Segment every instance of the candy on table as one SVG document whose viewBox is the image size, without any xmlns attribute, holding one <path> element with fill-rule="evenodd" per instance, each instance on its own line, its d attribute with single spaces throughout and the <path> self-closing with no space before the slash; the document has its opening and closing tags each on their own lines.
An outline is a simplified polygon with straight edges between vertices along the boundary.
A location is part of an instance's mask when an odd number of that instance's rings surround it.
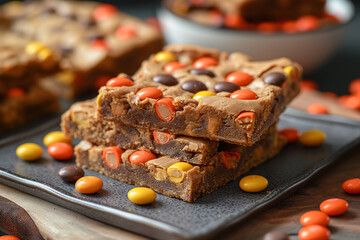
<svg viewBox="0 0 360 240">
<path fill-rule="evenodd" d="M 151 203 L 155 201 L 156 197 L 156 194 L 152 189 L 144 187 L 138 187 L 131 189 L 128 193 L 128 199 L 132 202 L 139 205 L 146 205 Z"/>
<path fill-rule="evenodd" d="M 294 128 L 285 128 L 283 129 L 278 131 L 279 133 L 280 134 L 284 136 L 287 140 L 288 143 L 296 142 L 299 139 L 300 135 L 300 131 Z"/>
<path fill-rule="evenodd" d="M 45 146 L 48 146 L 54 143 L 59 142 L 64 142 L 70 144 L 72 141 L 71 137 L 67 136 L 65 136 L 63 132 L 59 131 L 54 131 L 49 133 L 43 138 L 43 142 Z"/>
<path fill-rule="evenodd" d="M 48 147 L 47 151 L 50 156 L 57 160 L 67 160 L 71 159 L 74 155 L 74 149 L 69 143 L 63 142 L 55 142 L 48 146 Z"/>
<path fill-rule="evenodd" d="M 58 171 L 58 176 L 63 180 L 66 182 L 75 182 L 79 179 L 85 175 L 85 174 L 84 170 L 80 167 L 74 165 L 70 165 L 62 168 Z"/>
<path fill-rule="evenodd" d="M 33 161 L 38 159 L 41 158 L 41 157 L 43 153 L 43 149 L 38 144 L 32 143 L 25 143 L 17 147 L 16 152 L 16 154 L 17 156 L 25 161 Z"/>
<path fill-rule="evenodd" d="M 330 216 L 336 216 L 344 214 L 348 209 L 349 207 L 349 205 L 347 201 L 342 199 L 336 198 L 331 198 L 333 199 L 328 199 L 324 201 L 320 204 L 320 210 Z"/>
<path fill-rule="evenodd" d="M 311 91 L 316 90 L 318 89 L 318 85 L 315 81 L 307 79 L 300 81 L 300 87 L 301 91 Z"/>
<path fill-rule="evenodd" d="M 352 81 L 351 82 L 349 85 L 349 93 L 351 94 L 355 94 L 359 95 L 360 93 L 360 78 L 359 78 L 357 79 L 356 79 Z"/>
<path fill-rule="evenodd" d="M 304 226 L 317 225 L 321 225 L 326 227 L 329 223 L 330 222 L 330 218 L 326 213 L 319 211 L 309 211 L 305 213 L 300 217 L 300 223 Z"/>
<path fill-rule="evenodd" d="M 3 235 L 5 236 L 0 236 L 0 240 L 21 240 L 17 237 L 12 235 Z"/>
<path fill-rule="evenodd" d="M 354 178 L 346 181 L 342 184 L 342 187 L 345 192 L 351 194 L 360 194 L 360 178 Z"/>
<path fill-rule="evenodd" d="M 323 132 L 319 130 L 313 129 L 315 130 L 309 130 L 302 133 L 299 139 L 299 142 L 303 145 L 309 147 L 314 147 L 323 144 L 326 138 L 326 134 Z"/>
<path fill-rule="evenodd" d="M 241 189 L 247 192 L 259 192 L 265 190 L 268 185 L 268 180 L 262 176 L 258 175 L 251 175 L 244 177 L 240 180 L 239 185 Z"/>
<path fill-rule="evenodd" d="M 325 227 L 321 225 L 312 225 L 304 227 L 299 231 L 298 236 L 300 239 L 301 240 L 327 240 L 330 238 L 331 232 Z"/>
<path fill-rule="evenodd" d="M 97 177 L 93 176 L 86 176 L 78 179 L 75 184 L 75 187 L 78 192 L 85 194 L 93 194 L 98 192 L 102 189 L 103 185 L 103 183 L 101 179 Z"/>
<path fill-rule="evenodd" d="M 320 103 L 314 103 L 310 104 L 307 108 L 307 112 L 311 114 L 329 114 L 329 112 L 328 108 L 324 105 Z"/>
</svg>

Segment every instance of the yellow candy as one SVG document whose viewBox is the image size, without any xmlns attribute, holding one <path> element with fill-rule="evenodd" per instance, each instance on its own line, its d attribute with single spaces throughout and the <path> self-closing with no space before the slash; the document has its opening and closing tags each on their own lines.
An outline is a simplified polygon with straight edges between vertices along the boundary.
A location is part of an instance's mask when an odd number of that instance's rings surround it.
<svg viewBox="0 0 360 240">
<path fill-rule="evenodd" d="M 197 92 L 193 97 L 193 99 L 198 100 L 196 101 L 200 101 L 203 96 L 215 96 L 216 94 L 212 92 L 208 91 L 199 91 L 201 92 Z"/>
<path fill-rule="evenodd" d="M 43 139 L 43 142 L 45 146 L 48 146 L 54 143 L 58 142 L 62 142 L 66 143 L 71 144 L 72 139 L 70 138 L 72 137 L 65 136 L 63 132 L 59 131 L 49 132 Z"/>
<path fill-rule="evenodd" d="M 176 57 L 172 54 L 164 51 L 161 51 L 157 53 L 154 57 L 155 61 L 160 62 L 173 62 L 177 61 Z"/>
<path fill-rule="evenodd" d="M 239 183 L 240 188 L 244 191 L 249 192 L 259 192 L 265 190 L 268 185 L 268 180 L 265 178 L 259 175 L 250 175 L 241 179 Z"/>
<path fill-rule="evenodd" d="M 69 86 L 72 85 L 75 79 L 75 74 L 73 72 L 69 71 L 63 71 L 61 72 L 56 74 L 56 79 L 61 83 Z"/>
<path fill-rule="evenodd" d="M 326 134 L 323 132 L 319 130 L 308 130 L 301 135 L 299 139 L 299 142 L 305 146 L 307 146 L 312 147 L 322 145 L 326 138 Z"/>
<path fill-rule="evenodd" d="M 136 204 L 143 205 L 152 203 L 156 198 L 156 194 L 152 189 L 144 187 L 138 187 L 131 189 L 128 193 L 128 199 L 132 202 Z"/>
<path fill-rule="evenodd" d="M 25 51 L 26 53 L 30 55 L 37 54 L 42 50 L 45 48 L 44 45 L 38 42 L 33 42 L 31 43 L 30 43 L 26 46 Z"/>
<path fill-rule="evenodd" d="M 175 183 L 179 183 L 182 182 L 185 176 L 185 172 L 193 168 L 194 167 L 190 164 L 185 162 L 177 162 L 169 167 L 167 170 L 167 174 L 168 174 L 170 180 Z"/>
<path fill-rule="evenodd" d="M 53 56 L 53 52 L 49 49 L 44 47 L 44 48 L 39 51 L 38 54 L 38 58 L 43 61 L 52 60 Z"/>
<path fill-rule="evenodd" d="M 294 68 L 291 66 L 290 66 L 283 68 L 283 69 L 286 75 L 287 79 L 292 79 L 294 72 Z"/>
<path fill-rule="evenodd" d="M 22 159 L 26 161 L 33 161 L 38 159 L 42 156 L 43 150 L 38 144 L 32 143 L 26 143 L 17 147 L 16 152 L 17 156 Z"/>
</svg>

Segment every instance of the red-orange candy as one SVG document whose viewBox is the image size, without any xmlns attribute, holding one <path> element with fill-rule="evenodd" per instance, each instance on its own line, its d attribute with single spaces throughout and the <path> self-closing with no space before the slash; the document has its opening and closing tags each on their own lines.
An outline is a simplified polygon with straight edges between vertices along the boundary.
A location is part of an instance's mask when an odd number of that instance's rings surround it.
<svg viewBox="0 0 360 240">
<path fill-rule="evenodd" d="M 284 31 L 286 33 L 295 33 L 299 30 L 297 30 L 296 22 L 294 21 L 286 21 L 282 23 L 281 27 L 282 31 Z"/>
<path fill-rule="evenodd" d="M 342 187 L 344 191 L 350 194 L 360 194 L 360 178 L 354 178 L 346 181 L 342 184 Z"/>
<path fill-rule="evenodd" d="M 163 95 L 162 91 L 157 88 L 153 87 L 147 87 L 139 90 L 136 94 L 139 98 L 141 101 L 146 99 L 147 98 L 158 99 L 162 97 Z"/>
<path fill-rule="evenodd" d="M 234 92 L 230 95 L 230 99 L 231 98 L 242 100 L 254 100 L 258 99 L 258 98 L 257 94 L 252 91 L 248 89 L 241 89 Z"/>
<path fill-rule="evenodd" d="M 300 223 L 304 226 L 317 225 L 321 225 L 326 227 L 329 223 L 330 222 L 330 218 L 326 213 L 319 211 L 308 211 L 302 215 L 300 219 Z"/>
<path fill-rule="evenodd" d="M 99 50 L 107 50 L 108 48 L 108 47 L 104 39 L 96 39 L 97 40 L 93 40 L 91 43 L 92 48 Z"/>
<path fill-rule="evenodd" d="M 111 168 L 117 168 L 121 162 L 121 155 L 122 155 L 124 151 L 120 148 L 115 146 L 111 146 L 104 149 L 102 153 L 102 156 L 106 164 Z"/>
<path fill-rule="evenodd" d="M 0 236 L 0 240 L 21 240 L 17 237 L 12 235 L 6 235 L 4 236 Z"/>
<path fill-rule="evenodd" d="M 281 27 L 279 23 L 271 22 L 261 22 L 263 23 L 259 23 L 256 27 L 257 30 L 263 33 L 267 33 L 267 34 L 275 32 L 280 30 Z"/>
<path fill-rule="evenodd" d="M 107 82 L 109 79 L 109 77 L 107 76 L 100 76 L 95 80 L 94 85 L 95 90 L 97 90 L 103 86 L 105 86 Z"/>
<path fill-rule="evenodd" d="M 302 80 L 300 83 L 300 87 L 301 91 L 312 90 L 317 90 L 318 88 L 318 84 L 311 80 Z"/>
<path fill-rule="evenodd" d="M 337 98 L 337 95 L 335 93 L 327 91 L 323 92 L 322 92 L 325 96 L 333 98 Z"/>
<path fill-rule="evenodd" d="M 341 99 L 339 99 L 340 101 L 345 107 L 356 110 L 360 110 L 360 95 L 350 95 L 345 97 L 344 97 Z"/>
<path fill-rule="evenodd" d="M 148 161 L 156 158 L 156 156 L 152 153 L 147 151 L 141 150 L 140 150 L 132 153 L 129 157 L 129 161 L 134 164 L 146 163 Z"/>
<path fill-rule="evenodd" d="M 76 181 L 75 186 L 76 190 L 84 194 L 93 194 L 98 192 L 102 189 L 103 185 L 103 183 L 101 179 L 97 177 L 93 176 L 86 176 L 81 178 Z"/>
<path fill-rule="evenodd" d="M 307 108 L 307 112 L 311 114 L 329 114 L 329 112 L 327 108 L 322 104 L 318 103 L 312 103 L 314 104 L 310 104 Z"/>
<path fill-rule="evenodd" d="M 49 145 L 47 150 L 49 155 L 55 159 L 60 160 L 67 160 L 71 159 L 74 155 L 74 150 L 72 146 L 70 144 L 62 142 L 57 142 L 50 145 Z"/>
<path fill-rule="evenodd" d="M 343 214 L 347 211 L 349 206 L 348 202 L 342 199 L 337 198 L 333 198 L 323 201 L 320 205 L 320 210 L 330 216 L 337 216 Z"/>
<path fill-rule="evenodd" d="M 228 14 L 225 16 L 224 25 L 229 28 L 240 29 L 244 27 L 245 23 L 244 19 L 238 15 L 236 14 Z"/>
<path fill-rule="evenodd" d="M 93 19 L 98 22 L 103 21 L 111 17 L 116 13 L 118 12 L 118 10 L 114 5 L 108 4 L 101 4 L 94 9 L 93 14 Z"/>
<path fill-rule="evenodd" d="M 25 95 L 25 93 L 24 89 L 20 88 L 11 88 L 13 89 L 9 89 L 6 93 L 6 97 L 9 98 L 11 98 L 20 97 Z"/>
<path fill-rule="evenodd" d="M 163 98 L 159 100 L 158 100 L 155 105 L 155 110 L 158 117 L 162 120 L 168 122 L 166 121 L 171 121 L 176 110 L 172 102 L 173 102 L 173 99 L 171 98 Z"/>
<path fill-rule="evenodd" d="M 167 72 L 173 72 L 179 69 L 181 69 L 185 67 L 185 65 L 184 65 L 179 62 L 169 62 L 171 63 L 167 63 L 163 68 L 164 71 Z"/>
<path fill-rule="evenodd" d="M 280 130 L 279 133 L 280 134 L 284 136 L 287 140 L 288 143 L 290 143 L 294 142 L 298 140 L 300 136 L 300 132 L 296 129 L 292 128 L 287 128 Z"/>
<path fill-rule="evenodd" d="M 169 142 L 171 137 L 171 134 L 169 133 L 158 131 L 154 130 L 153 133 L 154 141 L 155 139 L 156 143 L 164 145 L 165 144 Z"/>
<path fill-rule="evenodd" d="M 218 61 L 216 59 L 209 57 L 204 57 L 197 59 L 193 64 L 194 68 L 203 69 L 204 69 L 210 66 L 216 66 L 218 65 Z"/>
<path fill-rule="evenodd" d="M 225 167 L 229 169 L 234 168 L 236 167 L 237 163 L 240 159 L 240 154 L 237 152 L 222 152 L 223 163 L 225 166 Z"/>
<path fill-rule="evenodd" d="M 349 92 L 352 94 L 360 94 L 360 78 L 358 79 L 356 79 L 352 81 L 349 85 Z"/>
<path fill-rule="evenodd" d="M 130 39 L 136 36 L 137 34 L 135 27 L 131 25 L 125 25 L 118 27 L 115 32 L 115 36 L 119 39 L 121 40 L 125 40 Z"/>
<path fill-rule="evenodd" d="M 318 18 L 314 16 L 307 15 L 307 16 L 300 17 L 300 18 L 296 20 L 296 26 L 298 31 L 303 32 L 314 30 L 318 28 L 319 28 L 320 24 L 319 18 Z"/>
<path fill-rule="evenodd" d="M 301 240 L 327 240 L 329 239 L 331 234 L 329 230 L 325 227 L 320 225 L 311 225 L 303 228 L 299 231 L 298 236 L 300 239 Z"/>
<path fill-rule="evenodd" d="M 255 116 L 255 113 L 250 111 L 244 111 L 246 112 L 241 112 L 236 119 L 239 120 L 239 119 L 243 119 L 248 118 L 252 120 Z"/>
<path fill-rule="evenodd" d="M 122 77 L 117 77 L 113 78 L 107 81 L 106 86 L 109 87 L 116 87 L 129 86 L 133 86 L 134 84 L 134 82 L 128 78 Z"/>
<path fill-rule="evenodd" d="M 245 86 L 251 83 L 254 79 L 251 75 L 245 72 L 239 71 L 235 72 L 233 72 L 228 75 L 227 76 L 225 80 L 227 81 L 225 82 L 230 82 L 236 84 L 241 87 L 241 86 Z"/>
</svg>

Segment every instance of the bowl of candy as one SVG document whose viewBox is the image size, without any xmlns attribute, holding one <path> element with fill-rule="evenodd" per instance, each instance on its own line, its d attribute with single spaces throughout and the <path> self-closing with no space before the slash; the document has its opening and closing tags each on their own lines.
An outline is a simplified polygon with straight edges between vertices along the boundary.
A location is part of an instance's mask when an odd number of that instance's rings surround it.
<svg viewBox="0 0 360 240">
<path fill-rule="evenodd" d="M 355 7 L 350 0 L 299 0 L 275 1 L 251 0 L 238 1 L 232 0 L 165 0 L 158 14 L 165 38 L 168 43 L 178 43 L 198 45 L 220 49 L 229 52 L 242 52 L 250 56 L 255 60 L 266 60 L 281 57 L 287 57 L 301 64 L 306 73 L 311 72 L 326 62 L 336 51 L 346 33 L 349 24 L 355 15 Z"/>
</svg>

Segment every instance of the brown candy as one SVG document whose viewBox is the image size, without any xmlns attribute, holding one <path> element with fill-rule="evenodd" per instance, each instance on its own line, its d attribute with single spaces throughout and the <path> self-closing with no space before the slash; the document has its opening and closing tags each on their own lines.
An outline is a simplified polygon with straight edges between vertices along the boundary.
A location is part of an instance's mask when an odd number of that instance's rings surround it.
<svg viewBox="0 0 360 240">
<path fill-rule="evenodd" d="M 173 75 L 167 74 L 161 74 L 154 76 L 152 80 L 155 82 L 163 84 L 169 86 L 173 86 L 177 84 L 178 84 L 178 83 L 177 79 L 172 76 Z"/>
<path fill-rule="evenodd" d="M 214 88 L 216 92 L 229 92 L 231 93 L 235 91 L 240 89 L 240 88 L 237 84 L 229 82 L 220 82 L 215 84 Z"/>
<path fill-rule="evenodd" d="M 66 166 L 60 169 L 58 173 L 59 177 L 66 182 L 75 182 L 79 179 L 84 176 L 85 173 L 83 169 L 79 167 L 74 165 L 69 165 L 71 166 Z"/>
<path fill-rule="evenodd" d="M 188 80 L 182 84 L 182 89 L 186 91 L 193 92 L 191 93 L 196 93 L 200 91 L 204 91 L 208 89 L 207 88 L 205 84 L 197 80 Z"/>
<path fill-rule="evenodd" d="M 212 72 L 208 70 L 204 69 L 191 69 L 190 72 L 190 74 L 197 75 L 206 75 L 210 77 L 215 77 L 215 74 Z"/>
<path fill-rule="evenodd" d="M 270 232 L 265 235 L 264 234 L 263 240 L 288 240 L 290 239 L 288 235 L 285 233 L 281 231 L 274 231 Z"/>
<path fill-rule="evenodd" d="M 272 85 L 281 86 L 286 80 L 287 79 L 285 75 L 279 72 L 272 72 L 264 77 L 264 82 L 267 84 Z"/>
</svg>

